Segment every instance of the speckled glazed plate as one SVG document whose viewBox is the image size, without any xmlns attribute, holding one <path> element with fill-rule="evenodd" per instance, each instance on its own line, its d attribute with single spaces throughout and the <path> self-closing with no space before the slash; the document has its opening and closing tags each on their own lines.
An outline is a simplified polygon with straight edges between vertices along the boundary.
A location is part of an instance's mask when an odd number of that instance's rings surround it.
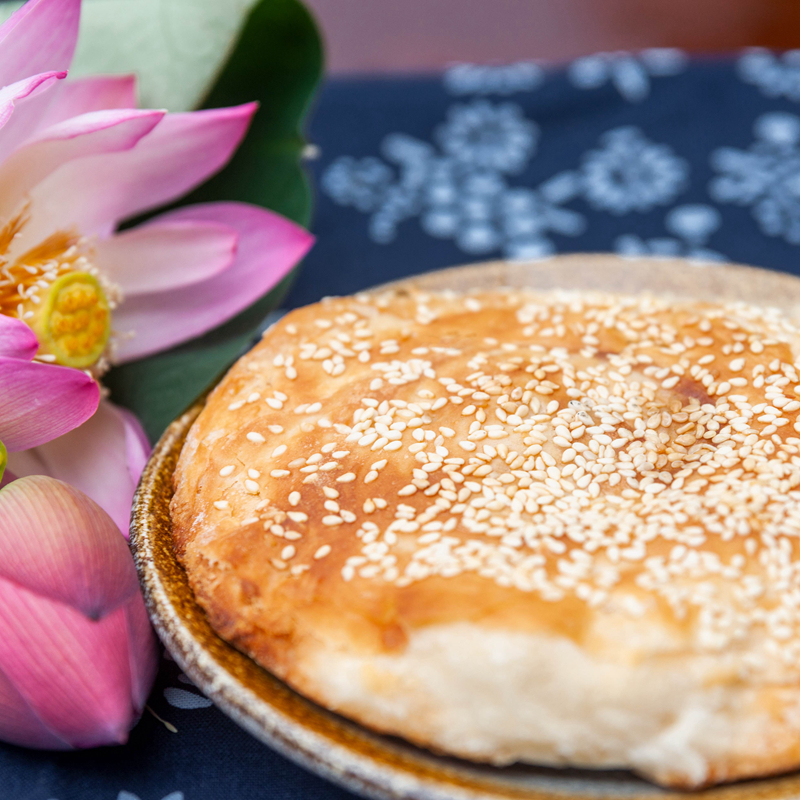
<svg viewBox="0 0 800 800">
<path fill-rule="evenodd" d="M 172 474 L 186 434 L 203 406 L 201 402 L 173 423 L 157 445 L 142 478 L 134 504 L 131 540 L 151 619 L 164 644 L 181 668 L 226 714 L 259 739 L 301 765 L 357 793 L 376 798 L 413 798 L 417 800 L 528 798 L 532 800 L 618 800 L 686 798 L 688 794 L 664 791 L 627 773 L 545 769 L 518 765 L 500 769 L 437 756 L 396 739 L 378 735 L 311 703 L 216 635 L 196 602 L 185 575 L 172 550 L 169 512 Z M 395 284 L 434 289 L 512 286 L 546 289 L 565 288 L 654 293 L 713 300 L 740 300 L 782 308 L 787 314 L 800 320 L 800 278 L 756 269 L 729 265 L 698 265 L 678 260 L 630 259 L 599 255 L 576 255 L 529 263 L 492 262 L 432 273 Z M 800 800 L 800 773 L 715 788 L 690 795 L 705 800 Z"/>
</svg>

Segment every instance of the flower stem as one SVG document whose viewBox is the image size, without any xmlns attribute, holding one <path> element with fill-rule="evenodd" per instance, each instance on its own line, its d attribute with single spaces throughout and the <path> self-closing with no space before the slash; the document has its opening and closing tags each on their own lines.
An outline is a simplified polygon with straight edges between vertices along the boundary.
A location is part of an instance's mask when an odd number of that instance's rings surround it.
<svg viewBox="0 0 800 800">
<path fill-rule="evenodd" d="M 150 705 L 145 705 L 146 710 L 150 712 L 156 719 L 164 725 L 167 730 L 173 733 L 177 733 L 178 729 L 171 723 L 165 720 L 154 711 Z"/>
</svg>

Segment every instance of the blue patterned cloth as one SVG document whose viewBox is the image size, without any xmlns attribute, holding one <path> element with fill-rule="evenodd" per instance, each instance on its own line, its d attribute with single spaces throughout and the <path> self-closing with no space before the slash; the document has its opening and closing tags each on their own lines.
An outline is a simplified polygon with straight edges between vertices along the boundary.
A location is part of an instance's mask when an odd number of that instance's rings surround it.
<svg viewBox="0 0 800 800">
<path fill-rule="evenodd" d="M 727 60 L 691 61 L 680 51 L 661 49 L 585 57 L 556 72 L 531 63 L 486 67 L 460 64 L 438 77 L 330 81 L 320 96 L 309 133 L 319 157 L 309 162 L 317 188 L 314 231 L 319 239 L 287 301 L 293 307 L 419 272 L 479 259 L 542 257 L 555 252 L 594 251 L 685 256 L 704 263 L 726 259 L 800 274 L 800 50 L 780 56 L 756 49 Z M 78 753 L 42 753 L 0 745 L 1 797 L 16 800 L 337 800 L 352 796 L 276 755 L 233 724 L 191 685 L 167 657 L 149 704 L 177 733 L 147 712 L 126 746 Z"/>
<path fill-rule="evenodd" d="M 389 279 L 455 264 L 498 257 L 537 258 L 560 252 L 597 251 L 693 257 L 701 263 L 723 259 L 800 273 L 800 50 L 777 56 L 762 50 L 751 50 L 734 59 L 694 61 L 673 49 L 650 49 L 637 54 L 602 54 L 579 59 L 561 70 L 549 71 L 534 63 L 494 66 L 458 65 L 439 78 L 332 81 L 321 95 L 311 130 L 320 157 L 312 163 L 318 189 L 315 230 L 319 239 L 288 302 L 293 306 L 315 301 L 325 294 L 343 294 Z"/>
</svg>

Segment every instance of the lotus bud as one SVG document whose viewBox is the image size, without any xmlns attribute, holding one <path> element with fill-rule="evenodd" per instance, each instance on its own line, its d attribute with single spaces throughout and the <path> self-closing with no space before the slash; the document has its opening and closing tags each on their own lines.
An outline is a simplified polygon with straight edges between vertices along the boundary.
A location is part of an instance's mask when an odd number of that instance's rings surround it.
<svg viewBox="0 0 800 800">
<path fill-rule="evenodd" d="M 0 490 L 0 739 L 20 745 L 46 749 L 72 749 L 127 742 L 128 733 L 141 714 L 157 668 L 156 641 L 147 617 L 132 558 L 115 522 L 95 503 L 73 487 L 42 475 L 17 479 Z"/>
</svg>

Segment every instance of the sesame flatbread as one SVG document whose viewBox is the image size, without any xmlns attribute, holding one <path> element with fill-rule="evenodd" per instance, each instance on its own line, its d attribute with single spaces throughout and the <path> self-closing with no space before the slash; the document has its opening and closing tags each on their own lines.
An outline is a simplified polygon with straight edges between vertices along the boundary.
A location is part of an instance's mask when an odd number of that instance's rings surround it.
<svg viewBox="0 0 800 800">
<path fill-rule="evenodd" d="M 800 767 L 800 433 L 800 342 L 796 327 L 777 312 L 744 305 L 719 305 L 616 295 L 497 290 L 466 293 L 387 292 L 326 301 L 289 313 L 221 381 L 188 435 L 175 476 L 174 543 L 198 599 L 219 634 L 313 700 L 369 726 L 441 752 L 500 765 L 520 760 L 549 765 L 628 768 L 668 786 L 693 787 Z"/>
</svg>

